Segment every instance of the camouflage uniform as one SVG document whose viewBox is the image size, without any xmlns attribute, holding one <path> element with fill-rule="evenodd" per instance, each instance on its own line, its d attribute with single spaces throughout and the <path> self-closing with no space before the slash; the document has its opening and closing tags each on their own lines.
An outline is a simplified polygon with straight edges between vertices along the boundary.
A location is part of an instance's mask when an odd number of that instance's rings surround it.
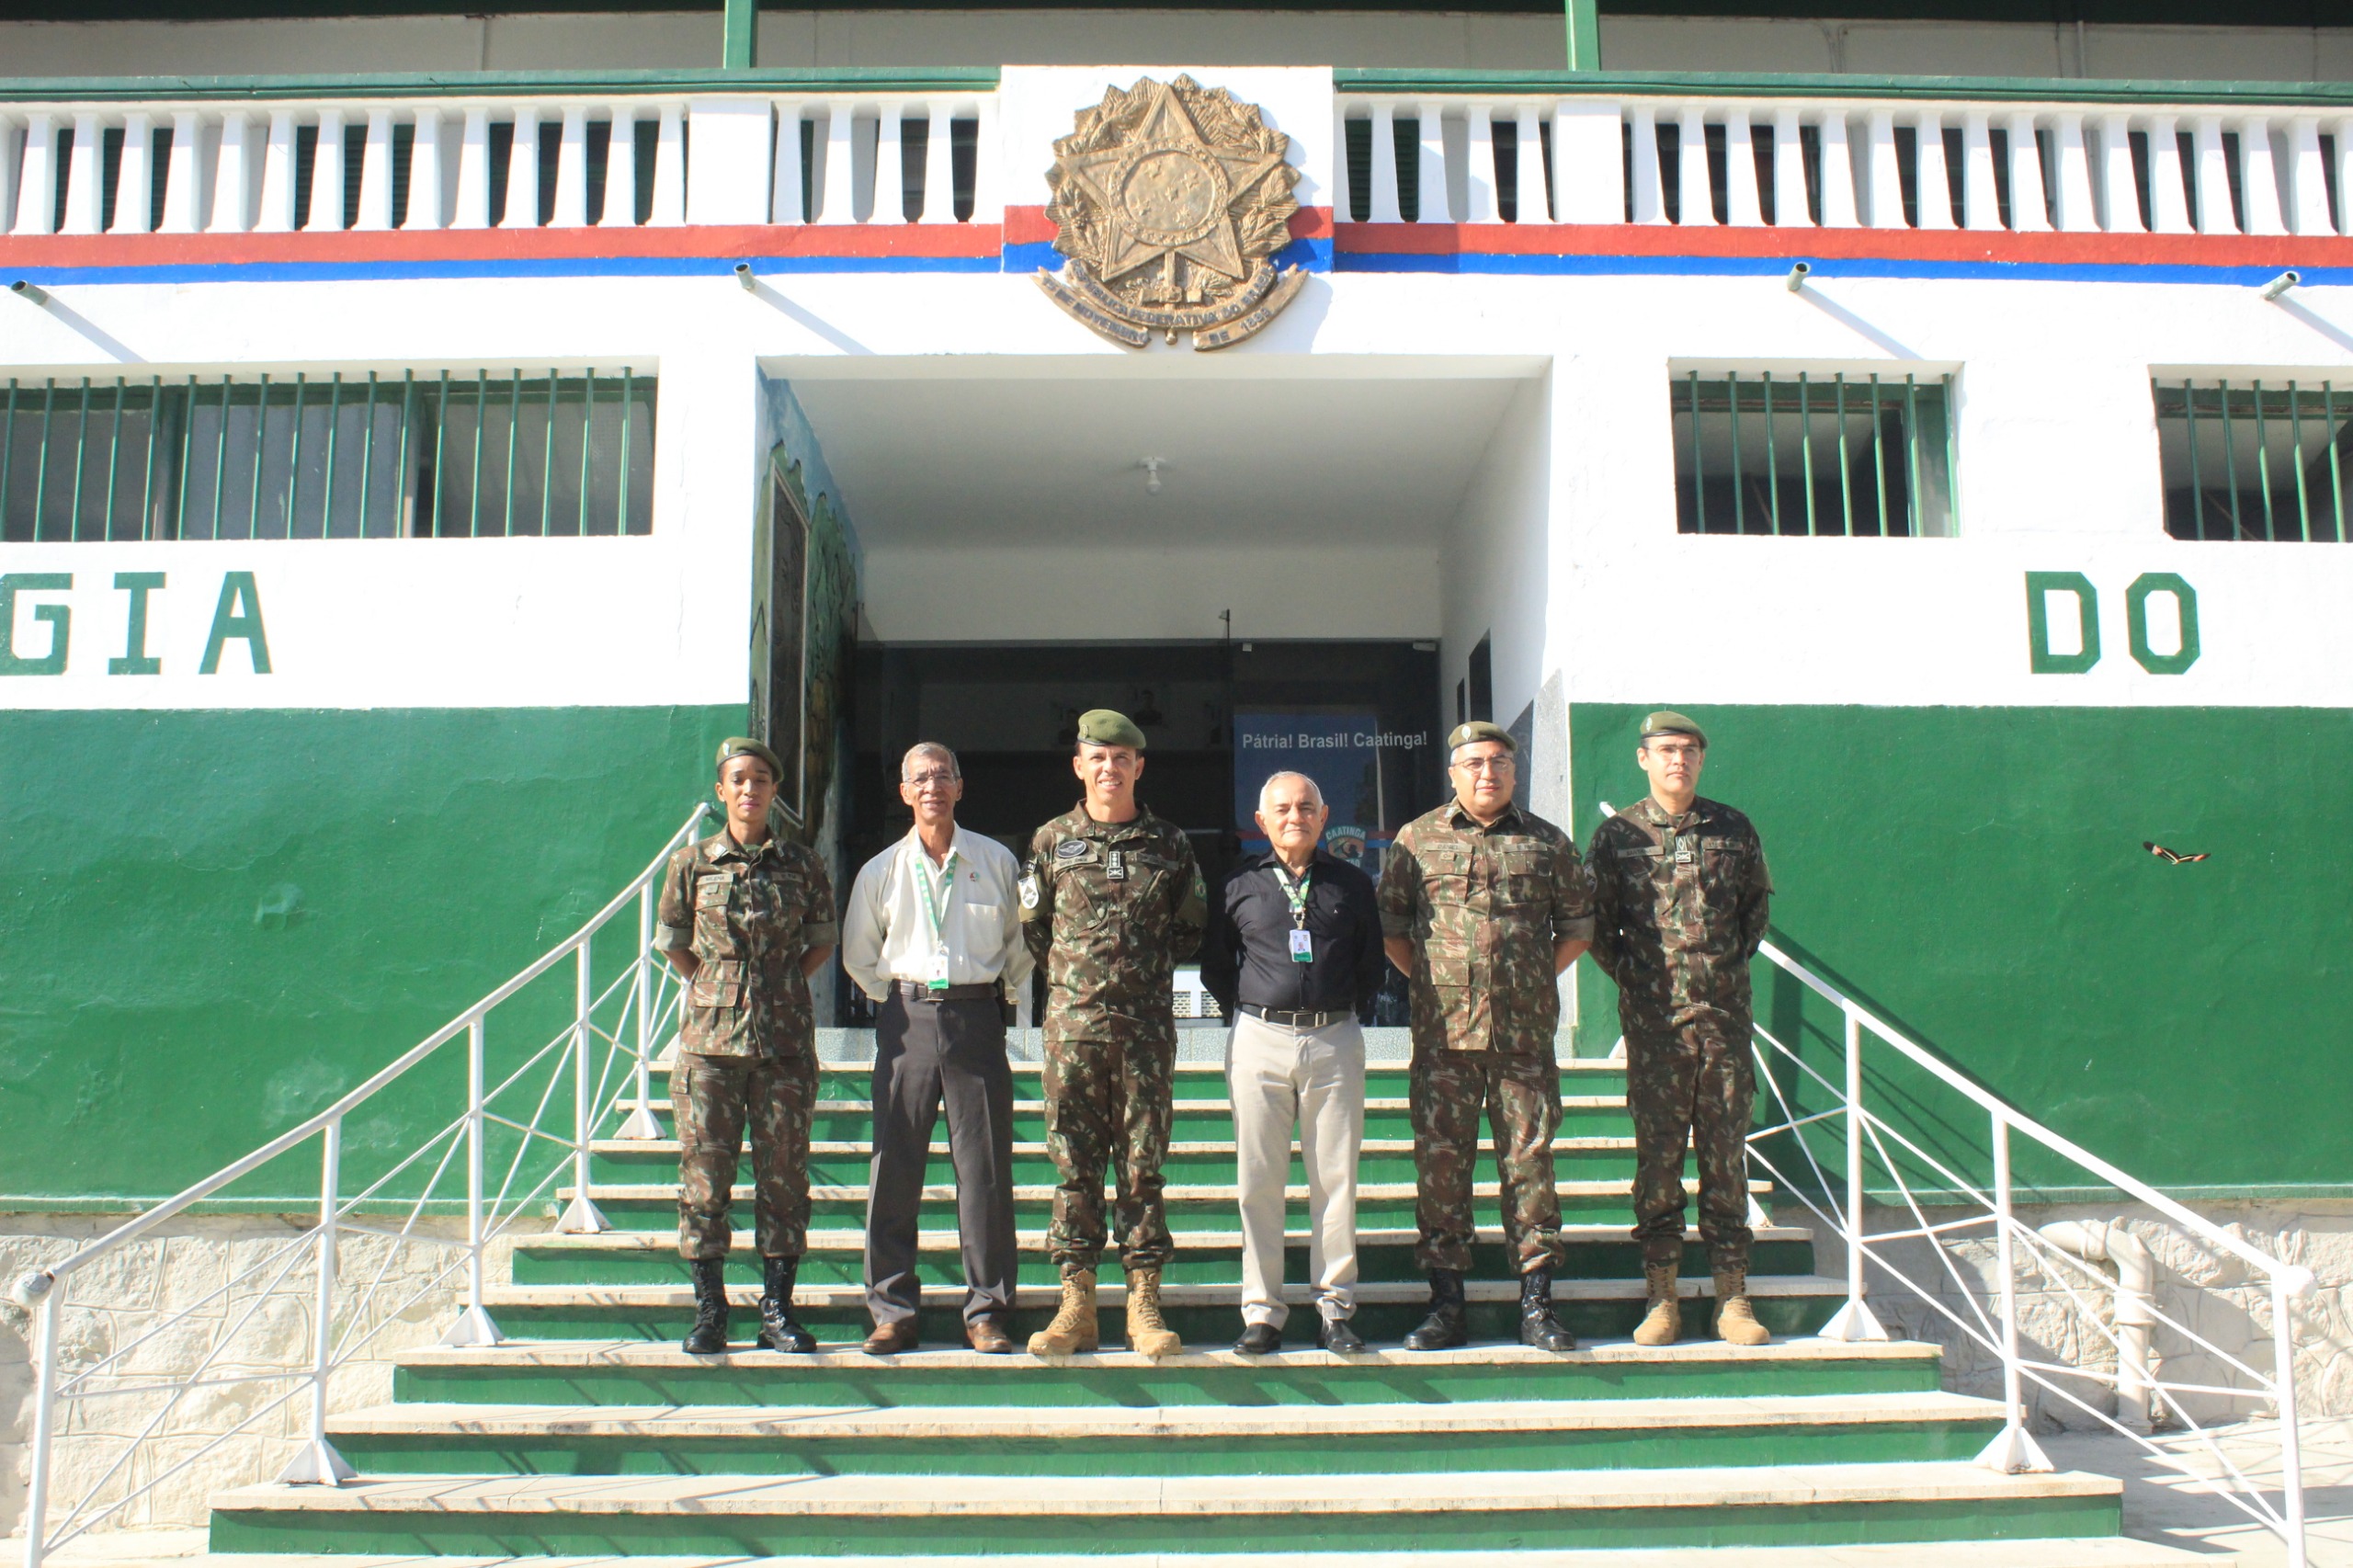
<svg viewBox="0 0 2353 1568">
<path fill-rule="evenodd" d="M 1384 936 L 1413 938 L 1410 1104 L 1417 1181 L 1418 1267 L 1467 1272 L 1475 1232 L 1471 1199 L 1481 1109 L 1488 1113 L 1501 1177 L 1503 1225 L 1519 1272 L 1557 1265 L 1560 1213 L 1552 1145 L 1561 1119 L 1560 1075 L 1554 1043 L 1559 1010 L 1554 955 L 1559 941 L 1588 939 L 1593 929 L 1591 881 L 1572 841 L 1560 828 L 1515 806 L 1483 828 L 1454 801 L 1403 827 L 1386 858 L 1378 892 Z"/>
<path fill-rule="evenodd" d="M 1745 1148 L 1754 1099 L 1750 962 L 1766 933 L 1771 884 L 1759 836 L 1742 812 L 1701 797 L 1678 816 L 1647 797 L 1602 824 L 1589 852 L 1597 884 L 1596 963 L 1618 984 L 1637 1149 L 1633 1234 L 1649 1264 L 1665 1264 L 1681 1257 L 1686 1199 L 1683 1179 L 1687 1142 L 1698 1151 L 1701 1233 L 1716 1269 L 1745 1268 L 1750 1241 Z"/>
<path fill-rule="evenodd" d="M 1115 1150 L 1120 1260 L 1128 1270 L 1162 1267 L 1172 1251 L 1162 1196 L 1162 1167 L 1170 1138 L 1175 1040 L 1172 983 L 1175 963 L 1196 953 L 1206 922 L 1206 888 L 1190 846 L 1180 830 L 1143 808 L 1130 823 L 1093 821 L 1082 805 L 1039 828 L 1029 846 L 1020 895 L 1023 939 L 1047 974 L 1043 1080 L 1047 1140 L 1059 1178 L 1048 1246 L 1054 1262 L 1094 1269 L 1108 1238 L 1102 1193 L 1106 1168 Z"/>
<path fill-rule="evenodd" d="M 672 1074 L 672 1096 L 680 1146 L 679 1250 L 688 1261 L 723 1258 L 730 1246 L 730 1202 L 748 1120 L 755 1169 L 756 1240 L 763 1256 L 796 1256 L 803 1251 L 810 1208 L 806 1159 L 817 1085 L 812 1001 L 801 963 L 809 949 L 837 942 L 838 929 L 827 872 L 812 849 L 777 837 L 746 849 L 725 831 L 674 852 L 667 865 L 658 911 L 657 949 L 692 950 L 699 962 L 682 1006 L 681 1040 Z"/>
</svg>

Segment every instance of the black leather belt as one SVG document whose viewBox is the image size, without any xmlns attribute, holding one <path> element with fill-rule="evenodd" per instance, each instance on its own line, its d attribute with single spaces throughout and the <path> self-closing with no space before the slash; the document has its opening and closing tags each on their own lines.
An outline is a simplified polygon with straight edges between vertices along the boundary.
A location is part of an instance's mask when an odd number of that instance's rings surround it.
<svg viewBox="0 0 2353 1568">
<path fill-rule="evenodd" d="M 1240 1008 L 1242 1012 L 1273 1024 L 1302 1029 L 1316 1029 L 1354 1018 L 1354 1011 L 1299 1011 L 1267 1008 L 1244 1003 Z"/>
<path fill-rule="evenodd" d="M 899 993 L 908 1000 L 926 1002 L 995 999 L 1000 997 L 1000 987 L 993 983 L 951 985 L 942 990 L 935 990 L 923 983 L 901 980 L 893 983 Z"/>
</svg>

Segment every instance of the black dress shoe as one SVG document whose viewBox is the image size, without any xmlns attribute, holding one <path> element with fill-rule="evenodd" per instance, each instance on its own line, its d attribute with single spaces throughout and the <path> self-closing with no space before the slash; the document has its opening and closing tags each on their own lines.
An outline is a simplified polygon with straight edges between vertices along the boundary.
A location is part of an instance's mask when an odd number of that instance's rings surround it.
<svg viewBox="0 0 2353 1568">
<path fill-rule="evenodd" d="M 1330 1318 L 1320 1321 L 1317 1340 L 1320 1348 L 1337 1354 L 1351 1355 L 1363 1353 L 1367 1348 L 1365 1343 L 1346 1319 Z"/>
<path fill-rule="evenodd" d="M 1276 1352 L 1281 1348 L 1281 1330 L 1275 1325 L 1258 1323 L 1246 1324 L 1243 1334 L 1233 1344 L 1233 1350 L 1244 1355 L 1261 1356 Z"/>
</svg>

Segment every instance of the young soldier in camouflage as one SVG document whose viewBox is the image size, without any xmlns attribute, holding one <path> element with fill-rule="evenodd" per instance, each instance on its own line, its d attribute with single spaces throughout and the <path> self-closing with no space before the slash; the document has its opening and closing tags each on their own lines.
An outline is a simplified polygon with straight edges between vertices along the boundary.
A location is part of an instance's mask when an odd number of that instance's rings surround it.
<svg viewBox="0 0 2353 1568">
<path fill-rule="evenodd" d="M 1742 812 L 1695 794 L 1708 744 L 1698 724 L 1679 713 L 1660 710 L 1647 716 L 1636 760 L 1652 780 L 1651 795 L 1599 825 L 1589 857 L 1597 881 L 1596 961 L 1618 985 L 1637 1147 L 1634 1236 L 1643 1254 L 1649 1309 L 1634 1337 L 1647 1346 L 1672 1343 L 1681 1328 L 1677 1289 L 1685 1227 L 1685 1147 L 1698 1151 L 1700 1233 L 1711 1253 L 1720 1336 L 1737 1345 L 1762 1345 L 1770 1336 L 1755 1316 L 1745 1290 L 1750 1243 L 1745 1153 L 1754 1096 L 1750 963 L 1766 934 L 1771 882 L 1758 835 Z"/>
<path fill-rule="evenodd" d="M 1378 892 L 1387 955 L 1409 977 L 1413 1051 L 1409 1089 L 1417 1183 L 1418 1262 L 1429 1275 L 1432 1311 L 1404 1342 L 1412 1349 L 1442 1349 L 1468 1343 L 1463 1277 L 1472 1259 L 1472 1181 L 1482 1108 L 1491 1122 L 1501 1179 L 1503 1223 L 1521 1284 L 1522 1342 L 1549 1350 L 1573 1350 L 1576 1341 L 1553 1315 L 1551 1275 L 1559 1258 L 1560 1210 L 1552 1145 L 1561 1117 L 1557 978 L 1586 948 L 1593 931 L 1591 882 L 1568 834 L 1513 803 L 1517 746 L 1507 732 L 1490 722 L 1459 726 L 1448 739 L 1454 800 L 1402 828 L 1386 858 Z"/>
<path fill-rule="evenodd" d="M 1183 1347 L 1160 1313 L 1159 1278 L 1172 1250 L 1162 1196 L 1162 1167 L 1170 1138 L 1175 1049 L 1172 979 L 1175 962 L 1196 952 L 1206 923 L 1206 892 L 1195 858 L 1182 832 L 1141 806 L 1133 791 L 1143 767 L 1144 734 L 1125 716 L 1099 709 L 1081 715 L 1074 768 L 1086 789 L 1079 806 L 1039 828 L 1031 841 L 1019 892 L 1025 942 L 1047 974 L 1043 1079 L 1047 1139 L 1059 1178 L 1048 1247 L 1063 1276 L 1060 1308 L 1051 1324 L 1029 1341 L 1032 1355 L 1063 1355 L 1097 1348 L 1096 1271 L 1107 1237 L 1102 1189 L 1108 1163 L 1117 1173 L 1117 1209 L 1130 1347 L 1147 1356 L 1176 1355 Z"/>
<path fill-rule="evenodd" d="M 827 873 L 813 851 L 771 834 L 767 817 L 782 771 L 775 753 L 756 741 L 734 736 L 719 748 L 717 790 L 727 821 L 723 831 L 674 852 L 665 868 L 655 944 L 688 983 L 671 1089 L 680 1149 L 679 1249 L 692 1267 L 698 1317 L 682 1347 L 690 1354 L 717 1354 L 726 1349 L 728 1311 L 722 1270 L 731 1242 L 729 1213 L 745 1125 L 749 1122 L 756 1182 L 756 1242 L 765 1265 L 759 1346 L 806 1353 L 815 1342 L 790 1316 L 791 1295 L 810 1212 L 807 1159 L 817 1079 L 809 979 L 828 959 L 839 934 Z"/>
</svg>

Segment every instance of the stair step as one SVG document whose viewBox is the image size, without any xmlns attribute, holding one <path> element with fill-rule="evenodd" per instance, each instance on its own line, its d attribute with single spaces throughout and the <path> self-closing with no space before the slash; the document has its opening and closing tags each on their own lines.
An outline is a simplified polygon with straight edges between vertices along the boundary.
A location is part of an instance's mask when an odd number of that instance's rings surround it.
<svg viewBox="0 0 2353 1568">
<path fill-rule="evenodd" d="M 2002 1426 L 2000 1403 L 1944 1393 L 1825 1397 L 1483 1402 L 1310 1407 L 851 1408 L 782 1412 L 767 1406 L 597 1406 L 392 1404 L 334 1418 L 330 1438 L 361 1473 L 750 1474 L 1241 1475 L 1675 1467 L 1792 1462 L 1861 1462 L 1972 1459 Z"/>
<path fill-rule="evenodd" d="M 980 1355 L 957 1346 L 876 1358 L 842 1345 L 799 1357 L 739 1347 L 718 1357 L 686 1356 L 673 1337 L 662 1340 L 571 1340 L 412 1349 L 394 1354 L 394 1399 L 403 1403 L 835 1407 L 1313 1406 L 1499 1400 L 1679 1398 L 1936 1392 L 1943 1361 L 1938 1346 L 1915 1342 L 1850 1344 L 1796 1337 L 1745 1349 L 1702 1338 L 1649 1349 L 1620 1339 L 1558 1355 L 1498 1342 L 1433 1353 L 1380 1347 L 1352 1358 L 1301 1347 L 1278 1358 L 1243 1357 L 1226 1349 L 1199 1349 L 1157 1361 L 1117 1348 L 1061 1358 Z M 1222 1345 L 1236 1325 L 1226 1316 Z M 668 1319 L 675 1336 L 682 1312 Z"/>
<path fill-rule="evenodd" d="M 2111 1534 L 2119 1528 L 2120 1483 L 2081 1473 L 2000 1476 L 1963 1462 L 1541 1472 L 1489 1471 L 1327 1476 L 1304 1488 L 1296 1476 L 1060 1477 L 1010 1488 L 996 1478 L 948 1476 L 431 1477 L 366 1481 L 346 1487 L 253 1486 L 215 1497 L 211 1541 L 218 1550 L 311 1549 L 328 1543 L 360 1551 L 483 1551 L 504 1550 L 520 1533 L 546 1551 L 915 1553 L 985 1537 L 994 1549 L 1094 1554 L 1164 1548 L 1174 1528 L 1193 1551 L 1288 1549 L 1299 1552 L 1799 1543 Z"/>
<path fill-rule="evenodd" d="M 813 1135 L 821 1139 L 870 1140 L 873 1119 L 871 1102 L 863 1096 L 853 1098 L 827 1097 L 813 1107 Z M 1588 1132 L 1623 1131 L 1631 1123 L 1623 1095 L 1577 1095 L 1563 1096 L 1562 1125 L 1567 1131 Z M 1230 1137 L 1233 1119 L 1230 1100 L 1222 1095 L 1173 1100 L 1173 1120 L 1177 1135 Z M 1375 1096 L 1364 1102 L 1364 1126 L 1367 1136 L 1409 1137 L 1412 1128 L 1409 1100 L 1399 1096 Z M 1044 1137 L 1045 1104 L 1038 1098 L 1022 1098 L 1013 1105 L 1013 1136 L 1035 1141 Z M 648 1096 L 647 1108 L 656 1123 L 667 1130 L 674 1121 L 672 1102 L 657 1088 Z M 620 1121 L 634 1111 L 637 1103 L 633 1088 L 625 1088 L 608 1108 L 617 1135 Z"/>
</svg>

